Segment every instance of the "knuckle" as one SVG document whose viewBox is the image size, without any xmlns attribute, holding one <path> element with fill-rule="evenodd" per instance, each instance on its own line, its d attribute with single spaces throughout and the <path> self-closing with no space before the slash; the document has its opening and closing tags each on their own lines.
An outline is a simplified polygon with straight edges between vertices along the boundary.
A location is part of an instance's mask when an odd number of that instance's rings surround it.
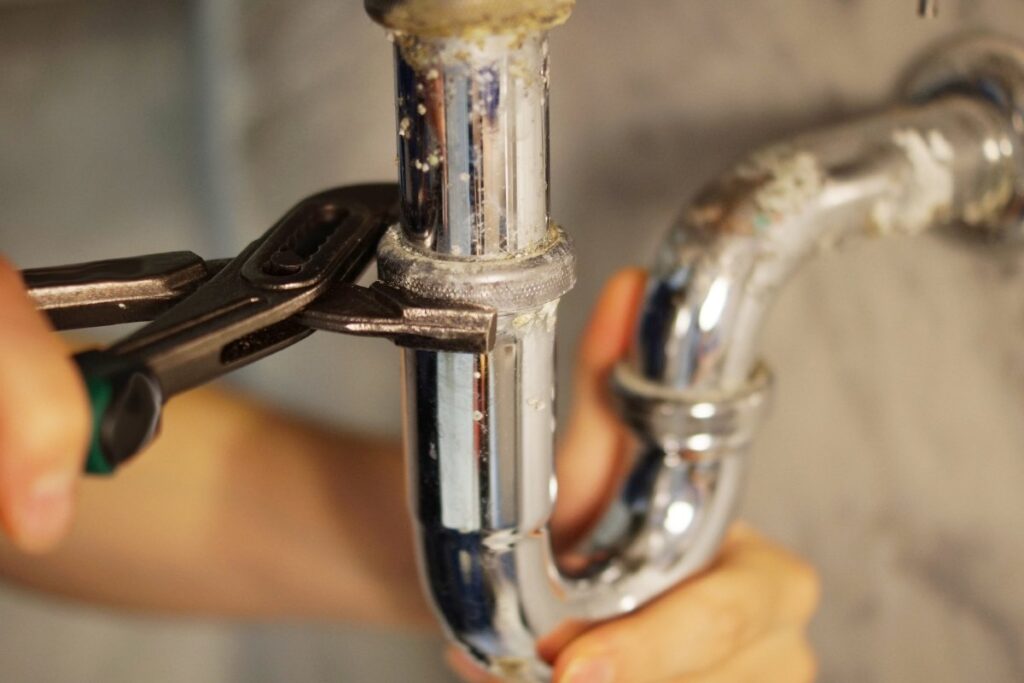
<svg viewBox="0 0 1024 683">
<path fill-rule="evenodd" d="M 797 647 L 797 652 L 793 655 L 793 660 L 796 672 L 794 678 L 794 683 L 812 683 L 817 679 L 819 671 L 819 665 L 817 657 L 810 642 L 805 638 L 801 638 Z"/>
<path fill-rule="evenodd" d="M 821 599 L 822 588 L 820 575 L 814 566 L 802 559 L 794 556 L 790 562 L 788 589 L 789 599 L 800 621 L 809 621 L 817 609 Z"/>
<path fill-rule="evenodd" d="M 742 575 L 748 578 L 756 575 L 757 579 L 751 582 L 749 599 L 753 601 L 770 602 L 774 617 L 784 621 L 805 624 L 812 618 L 820 602 L 822 590 L 820 576 L 814 566 L 789 550 L 759 535 L 748 526 L 737 524 L 733 530 L 733 549 L 735 565 L 742 568 Z"/>
<path fill-rule="evenodd" d="M 705 631 L 712 641 L 718 643 L 720 651 L 731 651 L 739 647 L 749 640 L 753 626 L 749 608 L 734 597 L 721 596 L 714 598 L 706 596 L 704 600 L 698 604 L 699 614 L 699 621 L 704 623 Z"/>
<path fill-rule="evenodd" d="M 565 680 L 574 663 L 587 660 L 596 655 L 616 663 L 616 668 L 635 672 L 640 664 L 630 656 L 638 649 L 630 642 L 633 629 L 623 628 L 624 622 L 613 621 L 583 635 L 574 640 L 557 655 L 554 664 L 553 680 L 560 681 Z"/>
<path fill-rule="evenodd" d="M 605 640 L 591 640 L 587 650 L 613 654 L 623 670 L 643 674 L 652 679 L 677 671 L 702 671 L 734 655 L 752 640 L 758 630 L 755 617 L 742 591 L 732 590 L 728 582 L 717 580 L 690 586 L 685 591 L 677 591 L 653 605 L 653 609 L 633 615 L 587 635 L 587 639 L 604 631 Z"/>
<path fill-rule="evenodd" d="M 722 605 L 717 611 L 715 618 L 718 633 L 723 641 L 731 645 L 737 645 L 745 641 L 749 630 L 750 620 L 745 609 L 742 609 L 739 605 L 726 603 Z"/>
</svg>

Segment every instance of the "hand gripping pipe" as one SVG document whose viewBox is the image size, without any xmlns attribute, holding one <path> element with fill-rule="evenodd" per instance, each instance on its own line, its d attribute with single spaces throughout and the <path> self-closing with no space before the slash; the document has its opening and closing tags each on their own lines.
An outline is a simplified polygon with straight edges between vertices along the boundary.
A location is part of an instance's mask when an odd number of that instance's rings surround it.
<svg viewBox="0 0 1024 683">
<path fill-rule="evenodd" d="M 410 491 L 421 569 L 428 593 L 450 637 L 498 676 L 517 681 L 549 681 L 542 652 L 588 623 L 631 612 L 711 561 L 733 513 L 745 470 L 746 450 L 767 400 L 771 375 L 754 360 L 756 333 L 773 295 L 804 258 L 854 235 L 916 234 L 938 224 L 963 223 L 989 236 L 1017 226 L 1024 203 L 1024 57 L 1016 47 L 996 40 L 975 41 L 940 53 L 919 70 L 907 105 L 876 116 L 759 151 L 708 187 L 691 205 L 661 251 L 636 328 L 634 349 L 611 378 L 622 414 L 636 436 L 634 468 L 581 552 L 587 563 L 570 571 L 559 566 L 550 547 L 548 524 L 557 489 L 553 468 L 555 319 L 558 300 L 573 284 L 573 251 L 567 236 L 548 217 L 547 30 L 567 19 L 573 0 L 365 0 L 369 13 L 389 29 L 395 43 L 398 150 L 403 219 L 379 245 L 380 278 L 425 297 L 488 305 L 499 310 L 498 343 L 489 354 L 404 351 L 404 415 Z"/>
</svg>

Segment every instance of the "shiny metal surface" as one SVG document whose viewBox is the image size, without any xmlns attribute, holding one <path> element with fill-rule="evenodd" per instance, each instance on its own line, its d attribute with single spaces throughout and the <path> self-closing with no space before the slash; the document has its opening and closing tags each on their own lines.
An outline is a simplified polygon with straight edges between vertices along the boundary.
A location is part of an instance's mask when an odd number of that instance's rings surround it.
<svg viewBox="0 0 1024 683">
<path fill-rule="evenodd" d="M 949 88 L 916 106 L 901 107 L 867 119 L 809 134 L 755 153 L 701 191 L 669 234 L 649 281 L 630 358 L 617 369 L 612 383 L 631 397 L 626 417 L 636 433 L 643 461 L 704 464 L 704 475 L 718 483 L 718 496 L 711 501 L 720 509 L 730 510 L 740 486 L 752 422 L 736 421 L 739 443 L 722 442 L 708 454 L 706 429 L 697 425 L 698 444 L 678 436 L 694 421 L 695 397 L 707 396 L 707 415 L 749 394 L 750 377 L 757 375 L 756 350 L 760 325 L 779 290 L 808 258 L 858 237 L 908 236 L 953 223 L 982 234 L 1012 229 L 1015 223 L 1006 219 L 1020 209 L 1020 186 L 1024 144 L 1015 116 L 970 88 Z M 629 525 L 619 524 L 621 546 L 630 529 L 662 530 L 670 518 L 659 509 L 656 492 L 630 509 L 649 509 L 645 520 L 638 512 Z M 701 567 L 712 559 L 716 542 L 679 551 L 686 560 L 666 571 L 677 579 L 685 575 L 680 566 Z M 719 534 L 726 527 L 706 528 L 699 502 L 692 514 L 697 533 Z"/>
<path fill-rule="evenodd" d="M 497 345 L 488 355 L 406 351 L 404 358 L 406 448 L 421 567 L 428 592 L 449 635 L 495 674 L 509 680 L 546 681 L 551 673 L 538 652 L 586 623 L 629 613 L 708 564 L 728 527 L 744 480 L 747 445 L 767 398 L 768 378 L 753 361 L 758 329 L 776 291 L 807 257 L 855 235 L 915 234 L 949 220 L 984 226 L 1005 214 L 1015 195 L 1021 143 L 1005 113 L 983 97 L 948 96 L 800 138 L 757 153 L 701 193 L 669 236 L 650 281 L 631 354 L 614 379 L 637 437 L 634 465 L 601 523 L 576 552 L 572 572 L 560 567 L 551 549 L 547 526 L 557 489 L 553 471 L 553 353 L 558 299 L 499 309 Z M 547 61 L 544 33 L 520 28 L 482 36 L 396 34 L 397 112 L 404 241 L 417 257 L 503 278 L 508 264 L 543 253 L 548 236 Z M 425 286 L 451 292 L 450 283 L 427 268 Z M 456 295 L 472 300 L 471 287 Z"/>
<path fill-rule="evenodd" d="M 193 252 L 168 252 L 158 254 L 55 267 L 31 269 L 21 272 L 27 291 L 38 310 L 45 312 L 56 329 L 70 329 L 109 324 L 108 321 L 135 322 L 152 319 L 175 304 L 183 297 L 193 292 L 214 273 L 223 268 L 227 261 L 218 262 L 213 267 Z"/>
<path fill-rule="evenodd" d="M 561 258 L 567 245 L 551 239 L 548 205 L 546 42 L 543 33 L 521 32 L 469 41 L 396 35 L 399 162 L 403 193 L 403 247 L 383 249 L 384 274 L 416 272 L 418 290 L 500 305 L 496 349 L 485 355 L 407 351 L 404 358 L 406 401 L 404 409 L 413 511 L 418 522 L 419 552 L 428 591 L 450 635 L 495 673 L 511 680 L 547 680 L 550 673 L 538 654 L 538 645 L 584 623 L 632 611 L 683 573 L 697 570 L 678 549 L 683 546 L 703 548 L 697 557 L 709 557 L 731 511 L 716 503 L 736 496 L 719 497 L 716 474 L 699 465 L 648 458 L 638 465 L 632 488 L 640 509 L 665 518 L 654 529 L 635 538 L 612 557 L 598 534 L 585 549 L 595 556 L 570 576 L 560 571 L 551 550 L 547 527 L 557 489 L 553 471 L 554 387 L 553 364 L 557 295 L 542 303 L 526 288 L 517 299 L 497 299 L 462 284 L 483 277 L 488 289 L 522 286 L 521 270 L 560 272 L 542 262 Z M 658 495 L 654 505 L 644 504 L 651 489 Z M 730 472 L 740 464 L 733 459 L 721 466 Z"/>
<path fill-rule="evenodd" d="M 543 241 L 548 233 L 547 144 L 547 42 L 543 32 L 467 39 L 432 39 L 396 34 L 396 62 L 399 174 L 402 191 L 403 226 L 410 239 L 438 255 L 501 258 L 529 252 Z"/>
<path fill-rule="evenodd" d="M 869 119 L 810 134 L 757 152 L 705 189 L 685 211 L 678 225 L 670 232 L 651 278 L 629 365 L 638 378 L 662 388 L 700 388 L 729 391 L 739 387 L 753 369 L 758 328 L 776 293 L 805 259 L 857 236 L 913 235 L 938 225 L 957 222 L 981 229 L 1001 219 L 1014 197 L 1021 143 L 1008 119 L 985 100 L 952 95 L 921 106 L 899 108 Z"/>
<path fill-rule="evenodd" d="M 526 31 L 468 41 L 396 35 L 399 164 L 403 198 L 402 239 L 393 233 L 381 244 L 381 275 L 390 284 L 415 288 L 419 294 L 496 306 L 499 310 L 497 343 L 490 354 L 468 354 L 407 351 L 404 357 L 405 401 L 404 414 L 413 511 L 418 523 L 419 555 L 429 594 L 450 636 L 498 675 L 510 680 L 547 681 L 551 673 L 538 654 L 538 646 L 588 622 L 627 613 L 701 566 L 695 562 L 711 556 L 730 517 L 742 461 L 728 456 L 714 466 L 664 458 L 654 449 L 641 456 L 622 499 L 612 506 L 614 520 L 640 532 L 624 537 L 607 523 L 580 547 L 572 574 L 560 570 L 552 553 L 547 527 L 557 490 L 553 467 L 555 326 L 558 298 L 570 284 L 563 275 L 572 250 L 548 220 L 547 95 L 547 51 L 544 33 Z"/>
<path fill-rule="evenodd" d="M 404 412 L 412 507 L 418 523 L 419 553 L 428 591 L 451 637 L 500 675 L 528 680 L 546 680 L 548 668 L 536 657 L 536 641 L 564 618 L 545 527 L 553 506 L 554 346 L 558 299 L 572 283 L 570 245 L 549 223 L 547 177 L 547 46 L 543 31 L 489 36 L 481 39 L 396 37 L 397 115 L 404 240 L 382 244 L 382 273 L 400 285 L 415 287 L 425 294 L 499 307 L 497 343 L 488 355 L 407 351 L 404 360 L 406 402 Z M 535 287 L 521 276 L 527 269 L 552 286 Z"/>
<path fill-rule="evenodd" d="M 1009 123 L 1017 141 L 1024 139 L 1024 44 L 1006 37 L 990 35 L 974 35 L 955 40 L 931 52 L 912 70 L 903 86 L 906 97 L 913 101 L 925 102 L 949 93 L 964 93 L 989 102 L 997 108 Z M 1017 154 L 1018 172 L 1014 190 L 1015 197 L 1007 203 L 1004 214 L 978 225 L 982 238 L 1019 242 L 1024 238 L 1024 155 Z M 994 156 L 996 151 L 989 149 L 987 153 Z"/>
<path fill-rule="evenodd" d="M 636 383 L 636 375 L 622 364 L 616 370 L 613 381 L 619 411 L 625 422 L 644 438 L 646 446 L 659 448 L 667 453 L 676 453 L 691 461 L 710 463 L 722 452 L 749 446 L 768 408 L 773 381 L 772 373 L 763 364 L 755 366 L 744 385 L 739 389 L 717 394 L 703 389 L 688 396 L 684 390 L 672 389 L 661 392 L 647 382 Z"/>
<path fill-rule="evenodd" d="M 442 302 L 473 302 L 507 311 L 537 308 L 559 298 L 572 288 L 575 281 L 575 258 L 572 243 L 567 234 L 555 225 L 551 225 L 542 241 L 529 250 L 510 258 L 488 259 L 460 258 L 440 258 L 409 240 L 398 226 L 392 227 L 379 243 L 377 263 L 380 278 L 394 287 L 404 289 L 417 296 Z"/>
</svg>

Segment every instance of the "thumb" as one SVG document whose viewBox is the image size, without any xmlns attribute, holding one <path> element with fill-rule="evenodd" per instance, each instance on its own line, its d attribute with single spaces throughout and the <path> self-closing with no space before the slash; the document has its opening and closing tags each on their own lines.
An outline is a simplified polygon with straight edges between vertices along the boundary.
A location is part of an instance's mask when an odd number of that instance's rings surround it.
<svg viewBox="0 0 1024 683">
<path fill-rule="evenodd" d="M 63 345 L 26 295 L 19 274 L 0 258 L 0 522 L 10 537 L 24 550 L 39 551 L 51 548 L 67 530 L 71 519 L 75 484 L 81 471 L 89 429 L 87 400 L 82 385 Z"/>
<path fill-rule="evenodd" d="M 557 549 L 572 545 L 596 519 L 619 480 L 624 464 L 624 448 L 627 432 L 611 408 L 607 393 L 607 377 L 629 348 L 632 330 L 646 281 L 646 272 L 637 268 L 620 271 L 608 282 L 599 298 L 577 353 L 573 411 L 560 448 L 556 467 L 559 483 L 559 495 L 551 524 Z"/>
</svg>

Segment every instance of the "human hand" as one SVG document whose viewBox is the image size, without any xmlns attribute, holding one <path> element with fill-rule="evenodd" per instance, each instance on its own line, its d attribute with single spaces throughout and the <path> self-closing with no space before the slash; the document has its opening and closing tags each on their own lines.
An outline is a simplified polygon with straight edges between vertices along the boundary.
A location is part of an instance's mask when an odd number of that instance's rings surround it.
<svg viewBox="0 0 1024 683">
<path fill-rule="evenodd" d="M 35 590 L 118 609 L 215 618 L 343 620 L 406 627 L 433 623 L 417 582 L 411 520 L 402 505 L 380 505 L 381 500 L 401 500 L 405 487 L 400 446 L 394 440 L 355 434 L 280 411 L 257 400 L 208 386 L 187 392 L 162 409 L 161 434 L 131 466 L 120 469 L 114 478 L 80 478 L 90 430 L 89 406 L 82 383 L 64 345 L 26 295 L 19 274 L 0 257 L 0 578 Z"/>
<path fill-rule="evenodd" d="M 65 535 L 71 523 L 76 485 L 82 469 L 90 427 L 87 397 L 68 350 L 27 296 L 19 273 L 0 257 L 0 522 L 6 535 L 22 550 L 32 552 L 48 551 Z"/>
<path fill-rule="evenodd" d="M 709 683 L 743 681 L 801 682 L 814 680 L 816 663 L 805 632 L 818 602 L 819 585 L 815 572 L 808 564 L 739 523 L 730 532 L 715 563 L 707 571 L 684 582 L 659 599 L 629 615 L 594 626 L 555 651 L 541 653 L 553 666 L 556 683 Z M 625 353 L 646 276 L 639 270 L 630 270 L 613 277 L 599 300 L 578 355 L 573 416 L 561 447 L 558 465 L 559 497 L 552 525 L 556 549 L 568 549 L 592 523 L 617 484 L 622 469 L 627 435 L 606 397 L 607 375 Z M 495 683 L 500 680 L 482 671 L 462 652 L 452 647 L 448 659 L 458 675 L 472 683 Z"/>
</svg>

